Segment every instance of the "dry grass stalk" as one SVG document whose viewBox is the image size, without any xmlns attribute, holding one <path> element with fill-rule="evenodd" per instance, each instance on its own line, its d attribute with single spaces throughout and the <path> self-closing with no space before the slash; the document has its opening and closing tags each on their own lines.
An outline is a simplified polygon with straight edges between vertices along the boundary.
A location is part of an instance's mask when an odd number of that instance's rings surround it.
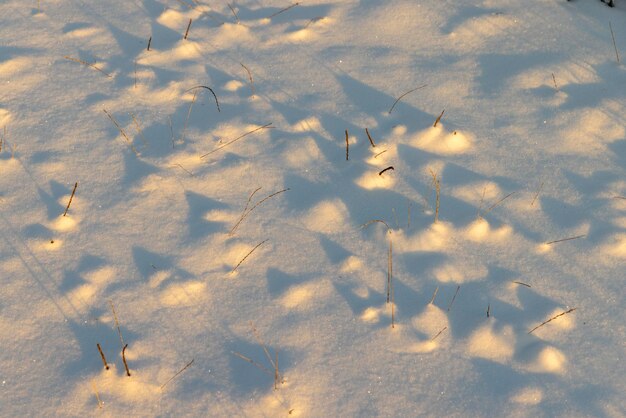
<svg viewBox="0 0 626 418">
<path fill-rule="evenodd" d="M 255 94 L 255 87 L 251 71 L 250 72 L 249 68 L 242 63 L 239 64 L 247 71 L 245 72 L 247 72 L 250 84 L 252 95 L 253 97 Z"/>
<path fill-rule="evenodd" d="M 388 256 L 388 261 L 387 265 L 388 269 L 387 274 L 387 290 L 386 288 L 387 297 L 386 302 L 390 304 L 390 299 L 392 283 L 393 272 L 392 255 L 392 243 L 391 236 L 389 241 Z"/>
<path fill-rule="evenodd" d="M 346 161 L 350 160 L 349 159 L 349 136 L 347 128 L 345 131 L 346 153 Z"/>
<path fill-rule="evenodd" d="M 552 73 L 552 76 L 554 84 L 555 90 L 557 91 L 559 90 L 557 84 L 556 79 L 554 73 Z"/>
<path fill-rule="evenodd" d="M 444 109 L 439 116 L 438 116 L 433 125 L 433 127 L 437 127 L 438 124 L 443 116 L 445 112 L 445 109 Z"/>
<path fill-rule="evenodd" d="M 95 65 L 79 59 L 72 57 L 68 56 L 64 56 L 64 58 L 84 65 L 92 68 L 98 71 L 106 76 L 112 79 L 112 75 L 104 71 Z"/>
<path fill-rule="evenodd" d="M 128 344 L 125 344 L 122 350 L 122 356 L 123 362 L 126 372 L 127 376 L 130 377 L 131 375 L 125 356 L 125 352 L 128 346 Z"/>
<path fill-rule="evenodd" d="M 267 17 L 270 19 L 280 14 L 289 10 L 294 7 L 299 5 L 301 3 L 297 2 L 293 4 L 280 10 L 269 16 Z"/>
<path fill-rule="evenodd" d="M 490 305 L 489 303 L 487 309 L 486 314 L 488 319 L 490 316 L 491 311 L 490 306 Z"/>
<path fill-rule="evenodd" d="M 186 92 L 188 92 L 195 89 L 202 88 L 207 90 L 210 91 L 214 98 L 216 103 L 216 105 L 218 112 L 221 112 L 221 110 L 218 99 L 213 89 L 207 86 L 203 85 L 197 85 L 199 86 L 195 86 L 185 91 Z"/>
<path fill-rule="evenodd" d="M 268 349 L 257 330 L 252 322 L 250 322 L 250 326 L 254 336 L 257 341 L 262 347 L 266 357 L 269 362 L 272 366 L 274 370 L 273 377 L 274 375 L 274 389 L 277 390 L 278 383 L 282 383 L 282 380 L 280 376 L 279 369 L 278 357 L 278 353 L 279 352 L 275 351 L 275 355 L 276 359 L 273 361 Z"/>
<path fill-rule="evenodd" d="M 101 409 L 103 407 L 104 403 L 101 399 L 98 392 L 96 385 L 94 380 L 91 380 L 90 382 L 96 398 L 98 405 L 98 407 Z"/>
<path fill-rule="evenodd" d="M 382 152 L 376 154 L 374 157 L 375 158 L 379 158 L 377 157 L 384 153 L 388 151 L 389 150 L 385 150 L 381 151 Z"/>
<path fill-rule="evenodd" d="M 612 38 L 613 44 L 615 50 L 616 58 L 618 64 L 620 63 L 620 59 L 618 51 L 616 44 L 614 33 L 613 31 L 611 22 L 609 20 L 609 26 Z"/>
<path fill-rule="evenodd" d="M 272 123 L 271 122 L 269 123 L 264 125 L 256 128 L 232 140 L 231 140 L 220 146 L 214 150 L 200 156 L 200 158 L 204 158 L 234 143 L 247 136 L 260 130 L 267 129 L 273 129 Z"/>
<path fill-rule="evenodd" d="M 171 116 L 168 116 L 168 120 L 170 131 L 172 147 L 173 149 L 175 146 L 175 140 L 174 136 L 172 120 Z"/>
<path fill-rule="evenodd" d="M 236 230 L 248 215 L 255 209 L 269 199 L 275 196 L 290 190 L 289 188 L 284 189 L 273 193 L 258 201 L 255 205 L 248 209 L 249 204 L 252 198 L 257 191 L 262 188 L 257 188 L 250 196 L 243 211 L 241 216 L 237 222 L 229 232 L 229 235 L 232 236 Z"/>
<path fill-rule="evenodd" d="M 507 199 L 513 195 L 517 193 L 518 192 L 512 192 L 510 193 L 493 204 L 484 212 L 483 216 L 487 214 L 502 203 Z"/>
<path fill-rule="evenodd" d="M 113 304 L 112 300 L 108 300 L 113 314 L 114 320 L 115 325 L 118 332 L 118 333 L 120 339 L 121 345 L 123 348 L 125 344 L 124 342 L 119 324 L 118 318 Z"/>
<path fill-rule="evenodd" d="M 578 308 L 572 308 L 568 310 L 556 315 L 553 317 L 543 322 L 534 328 L 529 331 L 528 334 L 530 334 L 539 328 L 556 319 L 562 316 L 570 313 L 576 310 Z"/>
<path fill-rule="evenodd" d="M 150 51 L 151 44 L 152 38 L 152 36 L 150 36 L 147 44 L 147 51 Z"/>
<path fill-rule="evenodd" d="M 172 166 L 176 166 L 180 168 L 191 176 L 194 177 L 194 174 L 185 168 L 180 164 L 178 163 L 177 163 Z"/>
<path fill-rule="evenodd" d="M 238 352 L 231 351 L 232 354 L 240 358 L 245 361 L 250 362 L 248 363 L 252 364 L 264 372 L 271 376 L 273 375 L 273 373 L 265 367 L 246 356 Z"/>
<path fill-rule="evenodd" d="M 546 243 L 546 245 L 551 245 L 557 243 L 573 240 L 585 237 L 587 235 L 580 235 L 576 236 L 552 241 Z"/>
<path fill-rule="evenodd" d="M 181 143 L 184 143 L 188 121 L 189 120 L 193 105 L 194 105 L 196 98 L 197 93 L 195 91 L 194 93 L 186 117 L 184 124 L 183 131 L 181 137 Z"/>
<path fill-rule="evenodd" d="M 163 384 L 160 388 L 161 390 L 170 382 L 192 365 L 194 361 L 194 359 L 191 360 L 191 361 L 175 374 Z"/>
<path fill-rule="evenodd" d="M 387 223 L 383 220 L 379 219 L 373 219 L 361 225 L 361 227 L 362 229 L 374 223 L 380 223 L 384 224 L 389 232 L 391 229 Z"/>
<path fill-rule="evenodd" d="M 103 362 L 103 364 L 106 370 L 109 370 L 109 366 L 108 365 L 104 354 L 99 343 L 97 343 L 97 348 L 100 354 L 101 358 Z"/>
<path fill-rule="evenodd" d="M 431 305 L 433 304 L 439 290 L 439 286 L 437 286 L 434 292 L 433 293 L 433 294 L 429 303 L 429 305 Z"/>
<path fill-rule="evenodd" d="M 460 289 L 460 285 L 458 285 L 454 295 L 447 309 L 448 313 L 450 311 L 453 304 L 457 296 Z"/>
<path fill-rule="evenodd" d="M 376 147 L 376 146 L 369 132 L 368 128 L 365 128 L 365 131 L 369 141 L 372 147 Z"/>
<path fill-rule="evenodd" d="M 278 384 L 280 380 L 279 367 L 278 351 L 275 351 L 275 360 L 274 379 L 274 390 L 277 390 L 278 388 Z"/>
<path fill-rule="evenodd" d="M 266 239 L 255 246 L 247 255 L 242 258 L 239 262 L 233 269 L 231 272 L 232 275 L 242 263 L 258 248 L 270 239 Z"/>
<path fill-rule="evenodd" d="M 526 287 L 531 288 L 531 285 L 521 282 L 517 281 L 514 281 L 512 282 Z"/>
<path fill-rule="evenodd" d="M 436 173 L 431 170 L 430 171 L 433 180 L 432 181 L 432 185 L 435 189 L 436 195 L 436 203 L 435 212 L 434 223 L 437 223 L 438 221 L 440 205 L 440 180 L 437 175 Z"/>
<path fill-rule="evenodd" d="M 106 109 L 103 109 L 104 112 L 110 119 L 118 129 L 121 134 L 124 138 L 131 149 L 135 154 L 136 156 L 140 156 L 137 150 L 134 146 L 130 138 L 129 137 L 112 115 L 108 113 Z"/>
<path fill-rule="evenodd" d="M 483 191 L 480 202 L 479 207 L 477 214 L 477 218 L 480 219 L 481 217 L 482 205 L 483 207 L 484 199 L 486 191 L 487 188 L 485 187 L 483 190 Z"/>
<path fill-rule="evenodd" d="M 144 147 L 147 147 L 148 145 L 147 141 L 144 135 L 141 127 L 136 117 L 133 113 L 130 113 L 130 115 L 135 125 L 136 129 L 139 134 L 142 141 L 144 145 Z"/>
<path fill-rule="evenodd" d="M 76 182 L 73 189 L 69 200 L 66 208 L 63 214 L 64 218 L 66 216 L 71 204 L 77 188 L 78 184 L 78 182 Z"/>
<path fill-rule="evenodd" d="M 185 41 L 188 37 L 188 34 L 192 23 L 192 19 L 190 17 L 188 25 L 185 32 L 183 40 L 184 39 Z"/>
<path fill-rule="evenodd" d="M 390 170 L 394 170 L 396 169 L 392 166 L 390 166 L 382 170 L 378 173 L 380 177 L 381 175 L 382 177 L 382 174 Z"/>
<path fill-rule="evenodd" d="M 447 328 L 447 326 L 446 326 L 436 334 L 431 340 L 432 341 L 433 341 L 441 335 Z"/>
<path fill-rule="evenodd" d="M 532 201 L 530 206 L 533 206 L 534 204 L 538 198 L 543 188 L 544 184 L 544 182 L 541 182 L 541 183 L 538 190 L 535 195 Z"/>
<path fill-rule="evenodd" d="M 408 204 L 407 215 L 407 230 L 410 229 L 411 221 L 411 210 L 412 204 L 409 200 Z"/>
<path fill-rule="evenodd" d="M 240 20 L 236 12 L 233 7 L 232 7 L 230 3 L 227 3 L 228 6 L 236 20 L 236 23 L 239 24 L 240 24 Z"/>
<path fill-rule="evenodd" d="M 407 95 L 415 91 L 423 88 L 427 86 L 427 84 L 425 84 L 410 90 L 406 92 L 397 98 L 394 102 L 390 109 L 389 108 L 388 114 L 391 114 L 397 103 L 403 98 Z"/>
</svg>

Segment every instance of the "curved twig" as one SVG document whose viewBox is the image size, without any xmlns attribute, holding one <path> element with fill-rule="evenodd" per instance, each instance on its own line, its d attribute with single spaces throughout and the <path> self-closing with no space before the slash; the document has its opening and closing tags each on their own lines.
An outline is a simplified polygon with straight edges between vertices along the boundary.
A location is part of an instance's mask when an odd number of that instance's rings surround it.
<svg viewBox="0 0 626 418">
<path fill-rule="evenodd" d="M 427 86 L 427 84 L 425 84 L 410 90 L 398 97 L 389 110 L 388 112 L 390 115 L 396 105 L 402 98 L 411 93 Z"/>
<path fill-rule="evenodd" d="M 197 85 L 199 86 L 195 86 L 185 91 L 185 92 L 189 92 L 190 91 L 198 88 L 202 88 L 206 89 L 210 91 L 214 97 L 216 104 L 216 105 L 218 112 L 221 112 L 220 106 L 218 100 L 218 99 L 213 89 L 207 86 L 201 85 Z"/>
</svg>

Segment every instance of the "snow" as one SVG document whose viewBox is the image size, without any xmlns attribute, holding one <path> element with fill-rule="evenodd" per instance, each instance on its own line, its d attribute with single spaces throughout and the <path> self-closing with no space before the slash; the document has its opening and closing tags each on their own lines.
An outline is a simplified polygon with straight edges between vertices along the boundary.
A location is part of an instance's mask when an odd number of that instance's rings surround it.
<svg viewBox="0 0 626 418">
<path fill-rule="evenodd" d="M 626 416 L 625 318 L 626 214 L 626 68 L 617 62 L 609 21 L 619 53 L 626 59 L 626 2 L 610 8 L 598 1 L 440 0 L 306 0 L 297 4 L 274 0 L 210 1 L 201 0 L 7 1 L 0 3 L 0 140 L 0 416 L 521 416 Z M 96 344 L 100 345 L 110 368 L 105 369 Z"/>
</svg>

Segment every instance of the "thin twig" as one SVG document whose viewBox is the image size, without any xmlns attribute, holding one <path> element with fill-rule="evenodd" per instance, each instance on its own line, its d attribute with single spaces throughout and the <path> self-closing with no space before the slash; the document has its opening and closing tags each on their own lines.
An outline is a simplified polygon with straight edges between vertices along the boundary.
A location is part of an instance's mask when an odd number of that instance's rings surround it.
<svg viewBox="0 0 626 418">
<path fill-rule="evenodd" d="M 297 2 L 293 4 L 280 10 L 269 16 L 267 17 L 270 19 L 284 12 L 289 10 L 294 7 L 299 5 L 301 3 Z"/>
<path fill-rule="evenodd" d="M 184 124 L 183 131 L 181 137 L 181 143 L 184 143 L 185 136 L 188 122 L 192 109 L 196 99 L 196 92 L 194 92 L 194 94 L 188 110 L 188 111 Z"/>
<path fill-rule="evenodd" d="M 176 166 L 182 169 L 183 170 L 191 176 L 193 177 L 194 175 L 193 173 L 183 167 L 181 164 L 177 163 L 173 165 Z"/>
<path fill-rule="evenodd" d="M 447 326 L 446 326 L 436 334 L 431 340 L 432 341 L 433 341 L 441 335 L 447 328 Z"/>
<path fill-rule="evenodd" d="M 365 128 L 365 133 L 366 131 L 367 136 L 372 147 L 376 147 L 376 146 L 369 132 L 368 128 Z"/>
<path fill-rule="evenodd" d="M 248 67 L 242 63 L 239 64 L 246 70 L 250 83 L 252 95 L 253 97 L 255 94 L 255 87 L 253 79 L 252 74 Z"/>
<path fill-rule="evenodd" d="M 554 84 L 555 90 L 557 91 L 559 90 L 557 84 L 556 79 L 554 73 L 552 73 L 552 76 Z"/>
<path fill-rule="evenodd" d="M 390 303 L 391 290 L 392 282 L 392 274 L 393 269 L 392 264 L 392 242 L 390 239 L 389 243 L 388 254 L 388 259 L 387 282 L 386 291 L 387 295 L 386 299 L 386 303 Z"/>
<path fill-rule="evenodd" d="M 382 154 L 388 151 L 389 150 L 384 150 L 374 156 L 374 158 L 376 158 Z"/>
<path fill-rule="evenodd" d="M 534 328 L 529 331 L 528 334 L 530 334 L 535 331 L 535 330 L 560 317 L 567 314 L 572 312 L 576 310 L 578 308 L 572 308 L 567 311 L 565 311 L 543 322 Z"/>
<path fill-rule="evenodd" d="M 71 204 L 77 188 L 78 184 L 78 182 L 76 182 L 73 189 L 69 200 L 66 208 L 63 215 L 64 217 L 66 216 Z"/>
<path fill-rule="evenodd" d="M 396 99 L 396 100 L 391 107 L 388 112 L 388 114 L 391 114 L 396 105 L 402 98 L 411 93 L 427 86 L 427 84 L 424 84 L 424 85 L 417 87 L 406 92 Z"/>
<path fill-rule="evenodd" d="M 438 122 L 439 123 L 445 112 L 445 109 L 444 109 L 439 116 L 438 116 L 433 125 L 433 127 L 437 127 Z"/>
<path fill-rule="evenodd" d="M 576 236 L 562 239 L 551 241 L 546 243 L 546 245 L 550 245 L 556 243 L 573 240 L 585 237 L 587 235 L 578 235 L 580 236 Z"/>
<path fill-rule="evenodd" d="M 147 147 L 148 145 L 147 141 L 144 135 L 140 125 L 136 117 L 133 113 L 130 113 L 130 115 L 134 123 L 137 130 L 144 145 L 144 147 Z"/>
<path fill-rule="evenodd" d="M 382 170 L 378 173 L 380 177 L 381 175 L 387 171 L 391 170 L 395 170 L 393 166 L 390 166 Z"/>
<path fill-rule="evenodd" d="M 279 368 L 278 351 L 275 351 L 275 364 L 274 383 L 274 390 L 276 390 L 279 388 L 277 387 L 280 380 L 279 373 Z"/>
<path fill-rule="evenodd" d="M 242 258 L 239 262 L 233 269 L 231 272 L 231 274 L 235 272 L 240 265 L 259 247 L 269 240 L 270 239 L 266 239 L 255 246 L 246 256 Z"/>
<path fill-rule="evenodd" d="M 254 129 L 232 140 L 231 140 L 215 149 L 205 154 L 200 156 L 200 158 L 204 158 L 230 145 L 251 134 L 263 129 L 273 129 L 272 124 L 271 122 L 269 123 Z"/>
<path fill-rule="evenodd" d="M 488 319 L 490 316 L 491 311 L 490 306 L 490 305 L 489 303 L 487 309 L 486 314 Z"/>
<path fill-rule="evenodd" d="M 161 390 L 171 381 L 186 370 L 189 367 L 193 364 L 194 360 L 193 358 L 190 362 L 174 375 L 169 379 L 160 387 L 161 389 Z"/>
<path fill-rule="evenodd" d="M 448 313 L 449 312 L 455 300 L 460 289 L 460 285 L 458 285 L 454 295 L 447 309 Z"/>
<path fill-rule="evenodd" d="M 131 140 L 123 129 L 110 113 L 108 113 L 106 109 L 103 109 L 104 112 L 110 119 L 118 129 L 121 134 L 124 138 L 131 149 L 135 154 L 136 156 L 140 156 L 137 150 L 133 145 Z"/>
<path fill-rule="evenodd" d="M 370 225 L 374 223 L 380 223 L 384 224 L 387 228 L 388 231 L 391 231 L 391 229 L 387 223 L 383 220 L 379 219 L 373 219 L 361 225 L 362 230 L 363 229 Z"/>
<path fill-rule="evenodd" d="M 109 300 L 109 302 L 114 318 L 114 322 L 117 329 L 121 344 L 122 347 L 124 347 L 124 342 L 119 324 L 117 316 L 112 300 Z"/>
<path fill-rule="evenodd" d="M 272 358 L 263 340 L 257 330 L 252 321 L 250 321 L 250 324 L 251 330 L 257 341 L 262 347 L 267 359 L 274 369 L 276 369 L 276 365 L 272 359 Z"/>
<path fill-rule="evenodd" d="M 233 235 L 236 230 L 247 216 L 255 209 L 269 199 L 277 195 L 285 192 L 290 190 L 290 187 L 282 190 L 275 192 L 267 196 L 259 201 L 253 206 L 247 210 L 249 201 L 248 202 L 241 216 L 238 221 L 229 232 L 229 235 Z M 249 199 L 253 198 L 252 197 L 260 188 L 253 192 Z"/>
<path fill-rule="evenodd" d="M 96 385 L 93 379 L 89 381 L 90 382 L 96 398 L 98 403 L 98 407 L 101 408 L 103 407 L 103 403 L 100 398 Z"/>
<path fill-rule="evenodd" d="M 192 23 L 192 18 L 190 18 L 189 21 L 188 25 L 186 29 L 186 31 L 184 35 L 184 38 L 182 39 L 186 40 L 188 38 L 188 34 Z"/>
<path fill-rule="evenodd" d="M 438 285 L 433 293 L 432 297 L 429 303 L 429 304 L 433 304 L 438 292 L 439 288 L 439 287 Z"/>
<path fill-rule="evenodd" d="M 411 210 L 412 204 L 409 200 L 408 204 L 407 213 L 407 230 L 410 229 L 411 223 Z"/>
<path fill-rule="evenodd" d="M 395 328 L 395 294 L 393 282 L 390 283 L 391 291 L 391 329 Z"/>
<path fill-rule="evenodd" d="M 431 175 L 433 179 L 432 184 L 435 188 L 436 196 L 436 203 L 435 212 L 434 223 L 438 222 L 439 211 L 440 207 L 440 179 L 438 178 L 436 173 L 431 170 L 430 171 Z"/>
<path fill-rule="evenodd" d="M 346 161 L 350 160 L 349 159 L 349 136 L 347 128 L 345 131 L 346 153 Z"/>
<path fill-rule="evenodd" d="M 152 40 L 152 36 L 150 36 L 147 44 L 147 51 L 150 51 L 151 42 Z"/>
<path fill-rule="evenodd" d="M 531 288 L 531 285 L 521 282 L 517 281 L 513 281 L 513 283 L 514 283 L 525 286 L 526 287 Z"/>
<path fill-rule="evenodd" d="M 611 22 L 609 20 L 609 25 L 613 43 L 616 55 L 617 62 L 618 64 L 620 63 L 620 59 L 618 51 L 616 44 L 614 33 L 613 31 Z"/>
<path fill-rule="evenodd" d="M 64 58 L 90 67 L 100 72 L 111 79 L 113 76 L 99 68 L 94 64 L 89 63 L 85 61 L 72 57 L 68 56 L 64 56 Z"/>
<path fill-rule="evenodd" d="M 97 343 L 97 347 L 105 368 L 107 370 L 109 370 L 109 366 L 108 365 L 104 354 L 99 343 Z"/>
<path fill-rule="evenodd" d="M 236 12 L 232 6 L 231 7 L 230 3 L 227 3 L 227 4 L 230 9 L 236 20 L 236 23 L 239 24 L 240 22 L 240 20 Z"/>
<path fill-rule="evenodd" d="M 128 344 L 125 344 L 122 350 L 122 354 L 123 364 L 124 364 L 127 375 L 129 378 L 131 375 L 128 365 L 127 364 L 125 356 L 125 352 L 128 346 Z"/>
<path fill-rule="evenodd" d="M 273 374 L 272 372 L 262 365 L 256 362 L 240 353 L 232 351 L 231 352 L 232 354 L 240 358 L 245 361 L 250 362 L 248 363 L 252 364 L 264 372 L 272 376 Z"/>
<path fill-rule="evenodd" d="M 507 195 L 493 204 L 485 211 L 483 215 L 486 215 L 496 207 L 498 206 L 507 199 L 511 196 L 517 193 L 518 192 L 512 192 Z"/>
<path fill-rule="evenodd" d="M 538 198 L 541 192 L 543 188 L 544 184 L 544 182 L 542 182 L 531 203 L 531 205 L 532 207 Z"/>
</svg>

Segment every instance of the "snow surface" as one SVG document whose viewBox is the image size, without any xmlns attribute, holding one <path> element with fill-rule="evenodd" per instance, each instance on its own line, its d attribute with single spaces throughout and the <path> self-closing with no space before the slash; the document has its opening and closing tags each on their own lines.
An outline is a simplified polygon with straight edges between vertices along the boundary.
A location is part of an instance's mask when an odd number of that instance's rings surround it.
<svg viewBox="0 0 626 418">
<path fill-rule="evenodd" d="M 619 50 L 626 61 L 626 2 L 618 0 L 614 10 L 596 0 L 306 0 L 284 11 L 291 3 L 280 0 L 106 0 L 4 0 L 0 6 L 0 282 L 0 416 L 245 416 L 254 417 L 441 416 L 626 417 L 625 317 L 626 215 L 626 67 L 617 62 L 609 21 Z M 100 344 L 111 368 L 106 371 L 95 344 Z M 130 373 L 127 377 L 122 358 L 123 343 Z M 76 192 L 64 217 L 76 181 Z"/>
</svg>

